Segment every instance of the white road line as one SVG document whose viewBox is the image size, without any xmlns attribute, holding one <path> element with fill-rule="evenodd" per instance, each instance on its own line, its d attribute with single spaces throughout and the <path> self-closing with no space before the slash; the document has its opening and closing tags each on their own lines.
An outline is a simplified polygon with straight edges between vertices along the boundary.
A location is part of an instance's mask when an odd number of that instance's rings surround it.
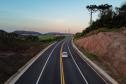
<svg viewBox="0 0 126 84">
<path fill-rule="evenodd" d="M 16 80 L 20 80 L 19 79 L 24 73 L 24 71 L 25 73 L 27 69 L 28 70 L 31 65 L 44 53 L 46 53 L 44 52 L 50 48 L 50 47 L 56 43 L 57 42 L 55 42 L 51 44 L 47 47 L 41 51 L 36 55 L 32 58 L 23 66 L 13 75 L 3 84 L 14 84 L 18 81 Z"/>
<path fill-rule="evenodd" d="M 46 61 L 44 65 L 38 78 L 35 84 L 38 84 L 41 77 L 43 73 L 43 71 L 44 71 L 47 64 L 52 54 L 55 49 L 62 41 L 57 44 L 56 45 L 53 49 L 49 55 L 49 56 Z"/>
<path fill-rule="evenodd" d="M 93 67 L 85 61 L 85 59 L 80 56 L 83 61 L 96 73 L 106 84 L 108 84 L 102 76 L 101 78 L 101 74 L 100 76 L 99 74 L 96 70 L 95 72 L 95 68 L 94 70 Z"/>
<path fill-rule="evenodd" d="M 74 62 L 81 75 L 83 79 L 86 83 L 87 84 L 88 84 L 88 82 L 80 69 L 75 60 L 73 57 L 73 56 L 69 48 L 69 47 L 68 45 L 68 49 L 72 58 L 72 59 Z"/>
<path fill-rule="evenodd" d="M 96 73 L 106 84 L 108 84 L 104 78 L 91 66 L 88 62 L 86 62 L 84 58 L 82 58 L 83 57 L 78 54 L 84 62 Z"/>
<path fill-rule="evenodd" d="M 108 84 L 104 78 L 100 75 L 99 74 L 99 73 L 95 71 L 95 68 L 94 70 L 90 64 L 89 64 L 80 56 L 87 65 L 89 65 L 89 66 L 100 78 L 107 84 Z"/>
</svg>

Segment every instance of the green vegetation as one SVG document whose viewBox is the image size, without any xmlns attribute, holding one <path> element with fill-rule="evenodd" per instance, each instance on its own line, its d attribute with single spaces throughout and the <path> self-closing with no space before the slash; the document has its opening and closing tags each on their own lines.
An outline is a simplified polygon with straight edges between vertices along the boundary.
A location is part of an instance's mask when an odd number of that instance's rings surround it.
<svg viewBox="0 0 126 84">
<path fill-rule="evenodd" d="M 32 42 L 37 43 L 43 42 L 41 43 L 46 42 L 47 42 L 47 43 L 60 40 L 65 38 L 65 36 L 61 36 L 49 35 L 43 35 L 39 36 L 25 35 L 27 36 L 23 35 L 19 35 L 14 33 L 9 33 L 2 30 L 0 30 L 0 47 L 4 46 L 2 45 L 7 46 L 11 46 L 9 47 L 13 46 L 12 47 L 19 45 L 23 43 L 25 44 L 26 43 L 34 43 Z"/>
<path fill-rule="evenodd" d="M 97 58 L 97 56 L 91 53 L 85 52 L 85 54 L 88 58 L 92 60 L 96 60 Z"/>
<path fill-rule="evenodd" d="M 82 37 L 80 36 L 84 36 L 89 33 L 93 31 L 100 30 L 104 30 L 109 31 L 118 29 L 124 27 L 122 28 L 126 28 L 126 3 L 123 4 L 123 5 L 119 7 L 113 8 L 112 5 L 107 4 L 103 4 L 96 6 L 98 5 L 88 5 L 86 8 L 89 10 L 90 14 L 90 26 L 88 27 L 80 33 L 78 33 L 74 36 L 77 38 Z M 92 14 L 94 13 L 96 12 L 100 13 L 98 15 L 98 19 L 95 20 L 97 21 L 92 21 Z"/>
<path fill-rule="evenodd" d="M 39 40 L 42 42 L 49 42 L 54 41 L 55 37 L 52 35 L 41 35 L 40 37 L 39 35 Z"/>
<path fill-rule="evenodd" d="M 25 40 L 32 41 L 39 41 L 39 40 L 38 36 L 32 36 L 30 35 L 25 37 L 24 36 Z"/>
<path fill-rule="evenodd" d="M 12 39 L 14 40 L 9 42 L 7 41 L 1 41 L 0 39 L 0 84 L 4 84 L 5 81 L 16 72 L 18 72 L 16 71 L 32 58 L 39 52 L 47 46 L 50 44 L 48 43 L 38 42 L 26 40 L 14 39 Z"/>
<path fill-rule="evenodd" d="M 122 30 L 119 28 L 110 28 L 112 29 L 106 28 L 100 28 L 96 30 L 92 30 L 91 32 L 83 34 L 84 33 L 77 33 L 74 35 L 74 39 L 78 39 L 83 36 L 84 37 L 88 36 L 99 33 L 100 32 L 113 32 L 111 31 L 118 32 Z"/>
<path fill-rule="evenodd" d="M 9 48 L 10 49 L 15 49 L 16 51 L 15 47 L 16 49 L 18 47 L 20 51 L 20 48 L 27 46 L 29 44 L 30 46 L 31 42 L 33 44 L 46 43 L 44 42 L 49 43 L 54 41 L 58 41 L 61 40 L 65 38 L 65 36 L 61 36 L 47 35 L 35 36 L 27 35 L 29 36 L 20 35 L 13 33 L 9 33 L 2 30 L 0 30 L 0 49 L 5 49 Z"/>
<path fill-rule="evenodd" d="M 85 49 L 82 47 L 80 47 L 76 44 L 74 45 L 78 46 L 78 49 L 83 52 L 83 54 L 91 60 L 94 61 L 95 60 L 99 61 L 99 60 L 95 54 L 89 52 Z"/>
<path fill-rule="evenodd" d="M 126 84 L 126 76 L 125 76 L 121 78 L 121 81 L 124 83 L 122 84 Z"/>
<path fill-rule="evenodd" d="M 60 36 L 48 35 L 41 35 L 40 37 L 39 35 L 39 40 L 42 42 L 48 42 L 57 41 L 65 38 L 65 36 Z"/>
<path fill-rule="evenodd" d="M 41 40 L 54 39 L 54 36 L 52 35 L 42 35 L 40 36 L 39 37 L 40 41 Z"/>
<path fill-rule="evenodd" d="M 38 41 L 37 36 L 24 36 L 18 35 L 14 33 L 9 33 L 2 30 L 0 30 L 0 84 L 4 84 L 5 81 L 16 72 L 17 72 L 17 70 L 25 64 L 29 60 L 44 48 L 48 45 L 49 45 L 49 43 L 45 43 L 41 42 Z"/>
<path fill-rule="evenodd" d="M 51 42 L 56 41 L 63 39 L 64 39 L 64 36 L 60 36 L 46 35 L 37 36 L 25 35 L 20 35 L 13 33 L 9 33 L 2 30 L 0 30 L 0 84 L 2 84 L 11 76 L 21 67 L 32 58 L 39 52 L 51 43 Z"/>
</svg>

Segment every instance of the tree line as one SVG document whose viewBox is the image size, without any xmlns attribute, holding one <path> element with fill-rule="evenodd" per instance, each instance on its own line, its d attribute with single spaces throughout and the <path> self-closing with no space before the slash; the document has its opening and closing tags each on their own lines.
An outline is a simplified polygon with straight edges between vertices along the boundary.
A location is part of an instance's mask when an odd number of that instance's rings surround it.
<svg viewBox="0 0 126 84">
<path fill-rule="evenodd" d="M 90 14 L 90 26 L 88 27 L 84 30 L 83 31 L 82 33 L 79 33 L 75 34 L 79 36 L 77 37 L 79 37 L 88 33 L 94 30 L 96 30 L 102 28 L 112 29 L 113 28 L 119 28 L 124 27 L 125 29 L 126 25 L 126 3 L 125 3 L 119 7 L 117 7 L 113 8 L 113 6 L 108 4 L 94 5 L 90 5 L 86 6 L 86 7 Z M 95 22 L 94 20 L 93 22 L 92 18 L 92 15 L 97 12 L 98 12 L 98 17 Z"/>
<path fill-rule="evenodd" d="M 26 36 L 20 35 L 13 32 L 9 33 L 5 31 L 1 30 L 0 31 L 0 44 L 2 42 L 3 43 L 10 44 L 12 41 L 12 43 L 16 41 L 39 41 L 39 40 L 38 36 L 31 36 L 33 35 Z"/>
</svg>

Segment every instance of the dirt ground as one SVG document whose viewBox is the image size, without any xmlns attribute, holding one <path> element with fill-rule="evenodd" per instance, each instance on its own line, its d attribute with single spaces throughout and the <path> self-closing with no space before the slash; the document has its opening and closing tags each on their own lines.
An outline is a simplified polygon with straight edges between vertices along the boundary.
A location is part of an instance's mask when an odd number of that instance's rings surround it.
<svg viewBox="0 0 126 84">
<path fill-rule="evenodd" d="M 14 41 L 14 45 L 7 45 L 3 43 L 0 42 L 0 84 L 2 84 L 11 76 L 20 68 L 33 57 L 40 51 L 44 48 L 49 45 L 49 43 L 33 42 L 17 42 L 15 43 Z"/>
</svg>

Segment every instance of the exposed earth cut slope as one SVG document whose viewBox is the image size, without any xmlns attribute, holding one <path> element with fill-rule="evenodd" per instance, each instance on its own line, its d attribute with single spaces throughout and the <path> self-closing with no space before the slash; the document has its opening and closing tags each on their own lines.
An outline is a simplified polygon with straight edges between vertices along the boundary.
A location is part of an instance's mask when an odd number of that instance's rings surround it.
<svg viewBox="0 0 126 84">
<path fill-rule="evenodd" d="M 119 74 L 126 75 L 126 30 L 123 30 L 119 32 L 100 32 L 96 34 L 91 35 L 86 37 L 83 37 L 75 41 L 75 42 L 79 47 L 83 48 L 89 52 L 95 54 L 98 58 L 100 60 L 108 65 L 113 69 L 117 71 Z"/>
</svg>

